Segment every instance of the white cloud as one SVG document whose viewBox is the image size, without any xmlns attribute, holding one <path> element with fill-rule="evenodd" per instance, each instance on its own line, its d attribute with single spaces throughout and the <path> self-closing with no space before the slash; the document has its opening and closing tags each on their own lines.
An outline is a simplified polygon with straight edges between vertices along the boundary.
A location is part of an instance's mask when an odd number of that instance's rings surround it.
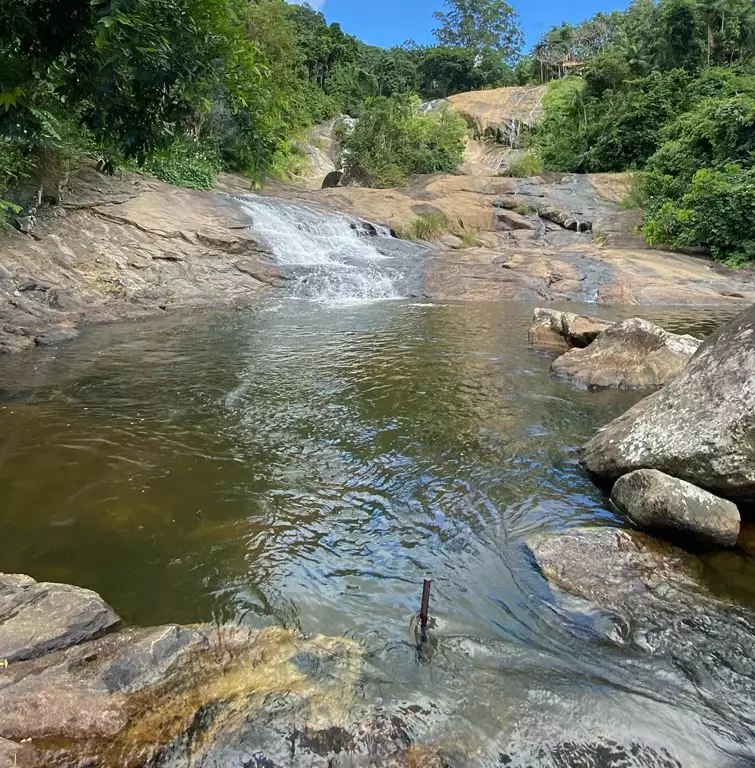
<svg viewBox="0 0 755 768">
<path fill-rule="evenodd" d="M 307 4 L 316 10 L 322 10 L 322 9 L 326 2 L 326 0 L 287 0 L 294 4 Z"/>
</svg>

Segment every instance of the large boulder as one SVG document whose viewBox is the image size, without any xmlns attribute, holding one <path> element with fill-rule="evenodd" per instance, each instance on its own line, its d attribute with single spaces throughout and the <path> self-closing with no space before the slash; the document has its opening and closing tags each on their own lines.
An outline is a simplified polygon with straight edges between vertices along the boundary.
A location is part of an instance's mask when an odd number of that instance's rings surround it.
<svg viewBox="0 0 755 768">
<path fill-rule="evenodd" d="M 602 430 L 583 449 L 582 464 L 589 472 L 610 482 L 636 469 L 651 468 L 685 480 L 719 495 L 736 500 L 751 500 L 755 498 L 755 305 L 746 310 L 703 343 L 680 376 L 660 391 L 646 398 Z"/>
<path fill-rule="evenodd" d="M 595 340 L 599 334 L 612 326 L 611 322 L 592 317 L 547 308 L 537 307 L 534 312 L 533 323 L 528 332 L 529 343 L 535 346 L 555 350 L 566 350 L 576 347 L 582 348 L 587 346 Z"/>
<path fill-rule="evenodd" d="M 0 659 L 10 662 L 36 658 L 49 652 L 67 648 L 99 635 L 119 622 L 119 617 L 97 594 L 89 590 L 64 584 L 39 583 L 27 576 L 0 574 Z"/>
<path fill-rule="evenodd" d="M 669 539 L 684 541 L 691 540 L 707 545 L 730 547 L 736 545 L 740 530 L 740 515 L 736 505 L 682 480 L 668 476 L 656 470 L 637 470 L 621 477 L 614 485 L 611 500 L 618 510 L 625 514 L 640 528 L 660 534 Z"/>
<path fill-rule="evenodd" d="M 673 334 L 654 324 L 639 318 L 633 318 L 616 324 L 603 332 L 586 348 L 572 350 L 553 362 L 551 369 L 554 374 L 582 387 L 593 389 L 615 388 L 620 389 L 633 389 L 656 388 L 663 386 L 677 377 L 702 342 L 691 336 Z"/>
</svg>

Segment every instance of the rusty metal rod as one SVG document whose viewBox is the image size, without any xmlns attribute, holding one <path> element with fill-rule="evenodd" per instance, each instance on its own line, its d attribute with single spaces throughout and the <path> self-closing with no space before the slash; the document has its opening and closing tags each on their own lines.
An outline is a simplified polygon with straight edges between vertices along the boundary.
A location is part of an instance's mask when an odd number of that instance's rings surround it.
<svg viewBox="0 0 755 768">
<path fill-rule="evenodd" d="M 425 579 L 424 581 L 422 598 L 420 616 L 420 625 L 422 630 L 425 630 L 428 620 L 429 604 L 430 596 L 431 580 Z"/>
</svg>

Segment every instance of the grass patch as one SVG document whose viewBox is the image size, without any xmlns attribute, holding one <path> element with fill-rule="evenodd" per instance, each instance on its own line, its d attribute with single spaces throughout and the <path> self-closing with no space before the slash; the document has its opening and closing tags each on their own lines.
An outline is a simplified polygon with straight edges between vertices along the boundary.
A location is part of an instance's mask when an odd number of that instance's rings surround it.
<svg viewBox="0 0 755 768">
<path fill-rule="evenodd" d="M 464 231 L 460 235 L 464 247 L 477 247 L 481 245 L 481 240 L 477 233 Z"/>
<path fill-rule="evenodd" d="M 139 170 L 174 186 L 196 189 L 211 189 L 214 185 L 216 176 L 222 169 L 222 162 L 214 149 L 196 141 L 183 137 L 175 139 L 167 148 L 150 153 L 144 164 Z"/>
<path fill-rule="evenodd" d="M 498 175 L 502 177 L 523 178 L 540 175 L 544 170 L 544 164 L 542 158 L 534 152 L 529 151 L 521 157 L 513 162 Z"/>
<path fill-rule="evenodd" d="M 438 239 L 449 231 L 448 221 L 445 215 L 440 212 L 426 212 L 418 215 L 416 219 L 404 230 L 401 231 L 400 235 L 403 239 L 432 241 Z"/>
<path fill-rule="evenodd" d="M 626 196 L 617 204 L 620 211 L 644 210 L 647 200 L 647 196 L 645 190 L 644 176 L 640 173 L 634 173 L 631 177 L 629 189 Z"/>
<path fill-rule="evenodd" d="M 529 205 L 525 204 L 519 204 L 513 208 L 513 211 L 523 216 L 533 215 L 538 211 L 533 207 Z"/>
</svg>

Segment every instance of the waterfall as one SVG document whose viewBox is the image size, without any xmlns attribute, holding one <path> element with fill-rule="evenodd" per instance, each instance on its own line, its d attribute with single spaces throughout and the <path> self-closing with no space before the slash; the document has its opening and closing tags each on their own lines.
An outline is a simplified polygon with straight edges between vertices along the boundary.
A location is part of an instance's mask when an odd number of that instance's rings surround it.
<svg viewBox="0 0 755 768">
<path fill-rule="evenodd" d="M 301 204 L 275 198 L 248 195 L 236 198 L 251 219 L 253 228 L 270 250 L 283 275 L 290 280 L 293 297 L 330 301 L 393 299 L 406 295 L 406 269 L 395 254 L 397 242 L 386 228 L 373 227 L 358 219 L 341 214 L 318 211 Z"/>
</svg>

